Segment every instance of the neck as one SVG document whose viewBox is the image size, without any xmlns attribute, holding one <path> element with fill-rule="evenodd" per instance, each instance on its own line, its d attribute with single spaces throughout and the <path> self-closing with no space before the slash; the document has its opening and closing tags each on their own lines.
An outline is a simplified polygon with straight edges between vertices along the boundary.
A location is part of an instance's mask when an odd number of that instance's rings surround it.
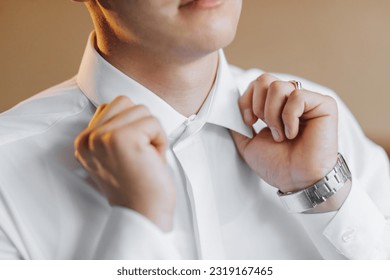
<svg viewBox="0 0 390 280">
<path fill-rule="evenodd" d="M 127 75 L 143 85 L 161 98 L 181 114 L 187 117 L 197 113 L 206 99 L 213 85 L 217 71 L 218 59 L 218 51 L 209 54 L 196 56 L 186 56 L 191 58 L 181 59 L 177 57 L 169 57 L 165 54 L 148 53 L 145 49 L 140 48 L 135 45 L 108 44 L 98 39 L 97 44 L 98 52 L 109 62 Z"/>
</svg>

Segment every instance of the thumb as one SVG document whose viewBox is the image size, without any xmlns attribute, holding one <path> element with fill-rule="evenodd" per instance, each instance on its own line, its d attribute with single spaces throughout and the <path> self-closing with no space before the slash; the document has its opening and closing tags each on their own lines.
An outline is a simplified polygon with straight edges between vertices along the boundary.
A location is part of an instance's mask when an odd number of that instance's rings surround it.
<svg viewBox="0 0 390 280">
<path fill-rule="evenodd" d="M 255 135 L 252 139 L 245 136 L 236 132 L 231 130 L 230 132 L 237 148 L 237 149 L 243 158 L 246 158 L 244 154 L 246 152 L 246 156 L 253 156 L 254 154 L 259 155 L 272 154 L 273 149 L 275 148 L 275 144 L 280 144 L 273 140 L 272 134 L 269 128 L 265 127 Z M 249 148 L 251 151 L 245 151 Z"/>
<path fill-rule="evenodd" d="M 234 141 L 235 145 L 241 156 L 243 156 L 244 151 L 246 147 L 251 139 L 243 135 L 232 130 L 230 130 L 230 132 Z"/>
</svg>

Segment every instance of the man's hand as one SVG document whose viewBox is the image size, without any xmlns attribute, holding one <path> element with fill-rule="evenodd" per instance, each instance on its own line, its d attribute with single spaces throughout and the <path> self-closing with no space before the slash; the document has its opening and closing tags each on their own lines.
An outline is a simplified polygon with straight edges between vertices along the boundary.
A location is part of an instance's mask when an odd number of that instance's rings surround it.
<svg viewBox="0 0 390 280">
<path fill-rule="evenodd" d="M 303 89 L 297 91 L 291 82 L 281 81 L 270 75 L 264 74 L 252 83 L 239 101 L 240 109 L 246 124 L 253 125 L 259 118 L 269 126 L 250 139 L 232 131 L 232 136 L 241 155 L 251 168 L 265 181 L 279 189 L 284 193 L 298 191 L 311 185 L 324 177 L 334 166 L 337 160 L 338 146 L 338 113 L 336 101 L 331 97 L 308 91 Z"/>
<path fill-rule="evenodd" d="M 146 107 L 139 105 L 135 105 L 126 97 L 117 97 L 111 104 L 99 106 L 89 125 L 75 140 L 75 156 L 98 184 L 99 189 L 107 198 L 111 204 L 129 208 L 138 212 L 148 218 L 163 230 L 167 231 L 171 229 L 175 202 L 175 191 L 165 159 L 165 152 L 167 144 L 166 137 L 157 119 L 152 116 Z"/>
</svg>

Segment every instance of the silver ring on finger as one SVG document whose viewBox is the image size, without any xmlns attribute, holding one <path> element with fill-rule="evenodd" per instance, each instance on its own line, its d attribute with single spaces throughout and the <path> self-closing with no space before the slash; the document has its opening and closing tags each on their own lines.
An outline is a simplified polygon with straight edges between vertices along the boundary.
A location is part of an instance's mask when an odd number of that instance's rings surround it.
<svg viewBox="0 0 390 280">
<path fill-rule="evenodd" d="M 302 83 L 298 81 L 294 80 L 293 80 L 289 81 L 289 82 L 294 85 L 296 91 L 297 90 L 301 90 L 302 88 Z"/>
</svg>

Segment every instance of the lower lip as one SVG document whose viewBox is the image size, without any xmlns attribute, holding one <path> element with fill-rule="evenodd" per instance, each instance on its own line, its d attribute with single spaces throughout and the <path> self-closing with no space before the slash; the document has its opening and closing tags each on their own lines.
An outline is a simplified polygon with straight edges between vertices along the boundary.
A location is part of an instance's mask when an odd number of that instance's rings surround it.
<svg viewBox="0 0 390 280">
<path fill-rule="evenodd" d="M 218 7 L 222 5 L 223 3 L 223 1 L 219 0 L 196 0 L 194 1 L 189 3 L 183 6 L 182 7 L 182 8 L 186 8 L 186 7 L 190 8 L 207 9 L 213 9 Z"/>
</svg>

